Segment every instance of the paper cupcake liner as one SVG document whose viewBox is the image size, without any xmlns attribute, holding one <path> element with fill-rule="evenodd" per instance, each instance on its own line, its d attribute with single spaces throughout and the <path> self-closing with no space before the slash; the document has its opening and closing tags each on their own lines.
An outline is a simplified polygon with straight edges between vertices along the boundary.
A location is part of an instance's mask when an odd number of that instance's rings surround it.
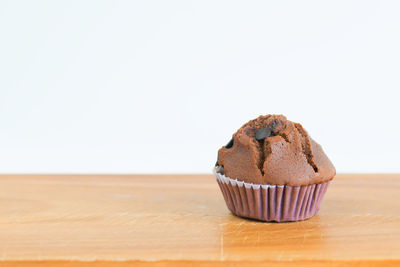
<svg viewBox="0 0 400 267">
<path fill-rule="evenodd" d="M 238 216 L 264 221 L 273 221 L 280 222 L 305 220 L 315 215 L 318 211 L 324 195 L 329 185 L 330 181 L 319 184 L 306 185 L 300 186 L 276 185 L 267 185 L 251 184 L 233 179 L 214 171 L 215 176 L 223 195 L 228 208 L 232 213 Z"/>
</svg>

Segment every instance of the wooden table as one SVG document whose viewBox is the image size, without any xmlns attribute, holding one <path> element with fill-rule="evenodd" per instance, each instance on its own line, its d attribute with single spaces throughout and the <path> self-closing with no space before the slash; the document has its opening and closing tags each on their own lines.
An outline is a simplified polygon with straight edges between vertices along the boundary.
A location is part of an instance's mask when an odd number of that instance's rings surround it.
<svg viewBox="0 0 400 267">
<path fill-rule="evenodd" d="M 185 265 L 208 266 L 224 265 L 237 266 L 255 266 L 261 264 L 299 266 L 316 266 L 328 263 L 332 266 L 341 266 L 349 263 L 400 266 L 400 174 L 337 175 L 330 186 L 318 214 L 307 221 L 291 223 L 264 223 L 235 217 L 227 209 L 217 184 L 212 175 L 0 175 L 0 266 L 7 266 L 149 266 L 181 266 Z"/>
</svg>

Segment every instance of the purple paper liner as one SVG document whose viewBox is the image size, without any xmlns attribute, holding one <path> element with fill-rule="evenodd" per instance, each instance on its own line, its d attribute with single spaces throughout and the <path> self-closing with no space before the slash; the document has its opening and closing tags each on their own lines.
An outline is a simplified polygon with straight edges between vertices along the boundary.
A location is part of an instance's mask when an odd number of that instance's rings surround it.
<svg viewBox="0 0 400 267">
<path fill-rule="evenodd" d="M 232 213 L 238 216 L 264 221 L 273 221 L 280 222 L 305 220 L 315 215 L 318 211 L 324 195 L 329 185 L 330 181 L 319 184 L 306 185 L 300 186 L 276 185 L 267 185 L 251 184 L 236 180 L 228 177 L 215 171 L 214 174 L 219 185 L 228 208 Z"/>
</svg>

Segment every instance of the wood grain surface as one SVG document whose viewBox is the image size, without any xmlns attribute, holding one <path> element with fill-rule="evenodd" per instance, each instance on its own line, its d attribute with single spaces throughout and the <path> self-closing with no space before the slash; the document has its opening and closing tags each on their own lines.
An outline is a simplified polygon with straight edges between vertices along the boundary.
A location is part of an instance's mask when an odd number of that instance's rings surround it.
<svg viewBox="0 0 400 267">
<path fill-rule="evenodd" d="M 355 175 L 337 175 L 330 186 L 318 214 L 309 220 L 292 223 L 265 223 L 235 217 L 228 210 L 213 175 L 0 175 L 0 266 L 150 266 L 183 266 L 187 265 L 206 266 L 228 265 L 233 266 L 278 265 L 282 263 L 289 266 L 317 266 L 325 264 L 332 266 L 343 266 L 351 263 L 359 265 L 385 265 L 400 266 L 400 174 L 359 174 Z"/>
</svg>

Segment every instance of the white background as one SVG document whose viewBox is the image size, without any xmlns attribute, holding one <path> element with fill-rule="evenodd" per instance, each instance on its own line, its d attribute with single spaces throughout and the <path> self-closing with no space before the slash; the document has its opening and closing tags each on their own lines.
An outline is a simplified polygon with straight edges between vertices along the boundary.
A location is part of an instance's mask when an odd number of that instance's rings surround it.
<svg viewBox="0 0 400 267">
<path fill-rule="evenodd" d="M 400 172 L 399 152 L 400 110 L 399 104 L 400 74 L 400 1 L 68 1 L 4 1 L 0 2 L 0 173 L 209 173 L 215 162 L 218 148 L 228 142 L 232 133 L 244 123 L 260 114 L 276 113 L 285 115 L 291 120 L 302 123 L 314 139 L 321 144 L 339 172 Z"/>
</svg>

